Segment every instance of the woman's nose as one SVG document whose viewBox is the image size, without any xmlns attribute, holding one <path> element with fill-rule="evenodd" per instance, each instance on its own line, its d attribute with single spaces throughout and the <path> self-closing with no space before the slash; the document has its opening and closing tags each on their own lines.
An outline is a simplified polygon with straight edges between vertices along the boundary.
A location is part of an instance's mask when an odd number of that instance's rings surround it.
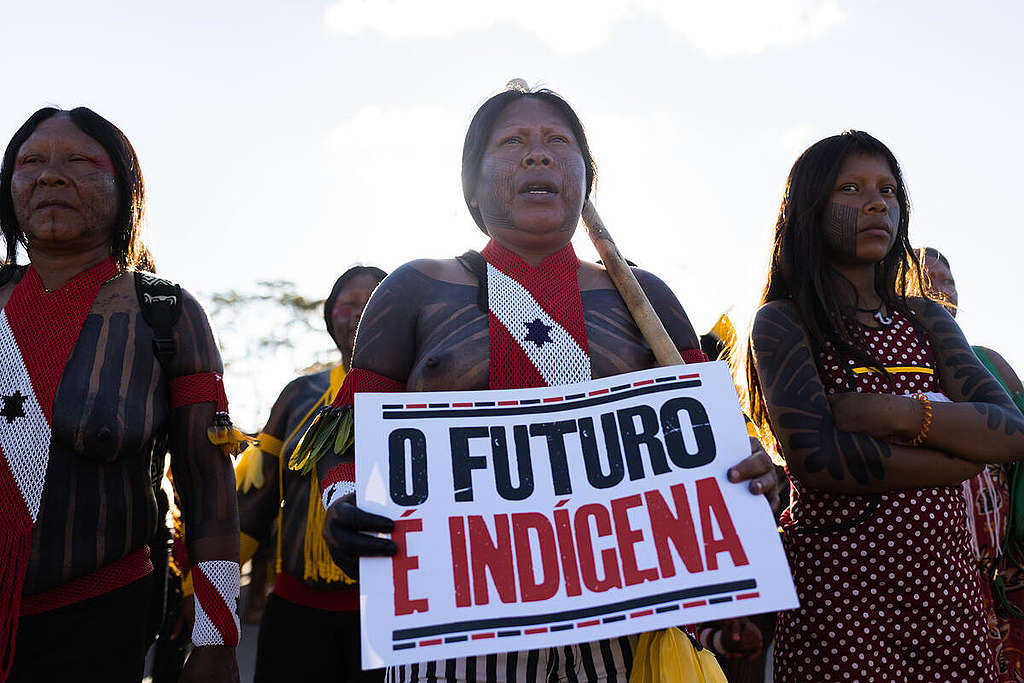
<svg viewBox="0 0 1024 683">
<path fill-rule="evenodd" d="M 552 162 L 550 157 L 542 151 L 536 150 L 537 151 L 532 151 L 524 157 L 523 162 L 524 167 L 542 166 L 546 167 L 551 165 Z"/>
<path fill-rule="evenodd" d="M 52 162 L 47 164 L 41 171 L 37 179 L 37 183 L 42 186 L 58 186 L 66 184 L 66 178 Z"/>
<path fill-rule="evenodd" d="M 868 202 L 865 209 L 868 213 L 881 213 L 883 214 L 888 213 L 888 205 L 883 197 L 880 193 L 876 192 L 872 196 L 868 198 Z"/>
</svg>

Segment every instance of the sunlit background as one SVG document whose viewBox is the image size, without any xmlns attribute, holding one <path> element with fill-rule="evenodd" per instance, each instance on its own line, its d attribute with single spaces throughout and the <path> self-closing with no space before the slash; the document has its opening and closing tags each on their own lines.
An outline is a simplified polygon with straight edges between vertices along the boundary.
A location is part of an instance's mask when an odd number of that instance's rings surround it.
<svg viewBox="0 0 1024 683">
<path fill-rule="evenodd" d="M 584 120 L 599 167 L 596 205 L 627 256 L 672 285 L 699 332 L 727 310 L 745 326 L 765 276 L 770 236 L 787 171 L 799 152 L 818 139 L 850 127 L 867 130 L 889 144 L 903 165 L 913 204 L 911 236 L 916 245 L 933 245 L 947 253 L 960 288 L 961 324 L 972 342 L 993 347 L 1024 371 L 1020 262 L 1024 254 L 1021 214 L 1012 207 L 1021 194 L 1022 5 L 995 3 L 768 0 L 701 2 L 686 0 L 522 0 L 514 2 L 384 0 L 113 3 L 55 0 L 47 3 L 5 2 L 0 27 L 0 135 L 5 142 L 31 112 L 42 105 L 91 106 L 123 128 L 141 157 L 149 199 L 145 236 L 161 272 L 210 303 L 215 292 L 253 292 L 257 280 L 287 280 L 309 298 L 323 298 L 337 275 L 357 261 L 390 269 L 417 257 L 449 257 L 484 244 L 464 207 L 458 175 L 462 136 L 475 108 L 514 76 L 565 94 Z M 237 421 L 258 430 L 278 390 L 301 367 L 329 357 L 324 329 L 272 329 L 284 319 L 259 313 L 216 316 L 229 366 L 228 387 Z M 246 341 L 270 333 L 295 343 L 261 355 L 247 352 Z M 581 232 L 574 241 L 582 258 L 597 258 Z"/>
</svg>

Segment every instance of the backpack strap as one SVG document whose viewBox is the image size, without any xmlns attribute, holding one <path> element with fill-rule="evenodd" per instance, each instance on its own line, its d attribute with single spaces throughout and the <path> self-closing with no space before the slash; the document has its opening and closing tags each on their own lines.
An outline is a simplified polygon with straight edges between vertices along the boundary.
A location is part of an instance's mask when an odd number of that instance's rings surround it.
<svg viewBox="0 0 1024 683">
<path fill-rule="evenodd" d="M 134 271 L 136 292 L 143 317 L 153 331 L 153 351 L 159 363 L 165 367 L 176 353 L 176 346 L 173 334 L 173 328 L 181 313 L 182 301 L 181 286 L 143 271 Z"/>
</svg>

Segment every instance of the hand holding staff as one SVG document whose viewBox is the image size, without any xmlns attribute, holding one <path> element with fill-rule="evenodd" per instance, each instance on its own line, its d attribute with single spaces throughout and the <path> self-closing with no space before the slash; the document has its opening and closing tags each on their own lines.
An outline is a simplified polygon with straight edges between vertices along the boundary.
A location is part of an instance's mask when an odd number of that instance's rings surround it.
<svg viewBox="0 0 1024 683">
<path fill-rule="evenodd" d="M 679 352 L 639 284 L 633 272 L 625 261 L 600 218 L 592 202 L 588 199 L 585 203 L 582 212 L 582 218 L 591 239 L 616 288 L 622 297 L 645 339 L 651 347 L 659 366 L 682 365 L 684 362 Z"/>
</svg>

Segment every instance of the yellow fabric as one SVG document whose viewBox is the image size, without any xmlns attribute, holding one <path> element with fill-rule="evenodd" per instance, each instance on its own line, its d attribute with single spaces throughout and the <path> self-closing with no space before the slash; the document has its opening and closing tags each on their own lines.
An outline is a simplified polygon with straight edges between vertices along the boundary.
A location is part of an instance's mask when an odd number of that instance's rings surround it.
<svg viewBox="0 0 1024 683">
<path fill-rule="evenodd" d="M 304 543 L 304 580 L 316 580 L 347 584 L 356 583 L 350 578 L 333 562 L 322 533 L 326 513 L 321 500 L 321 494 L 319 480 L 315 469 L 310 476 L 310 487 Z"/>
<path fill-rule="evenodd" d="M 258 489 L 263 487 L 265 483 L 265 477 L 263 476 L 262 457 L 261 449 L 255 445 L 249 445 L 241 455 L 235 466 L 236 489 L 246 493 L 254 488 Z"/>
<path fill-rule="evenodd" d="M 283 442 L 275 437 L 262 431 L 257 437 L 257 440 L 259 449 L 273 456 L 280 456 L 283 448 Z"/>
<path fill-rule="evenodd" d="M 747 421 L 746 426 L 748 436 L 759 439 L 760 435 L 755 424 L 753 422 Z"/>
<path fill-rule="evenodd" d="M 645 633 L 639 636 L 633 662 L 629 683 L 729 683 L 713 654 L 705 649 L 698 651 L 686 634 L 675 627 L 658 631 Z"/>
<path fill-rule="evenodd" d="M 182 590 L 183 596 L 187 597 L 192 595 L 194 591 L 193 588 L 192 579 L 190 571 L 182 575 Z"/>
<path fill-rule="evenodd" d="M 917 366 L 889 366 L 884 368 L 889 374 L 898 373 L 915 373 L 933 375 L 934 371 L 930 368 Z M 861 366 L 853 368 L 852 371 L 856 374 L 878 373 L 875 368 Z"/>
<path fill-rule="evenodd" d="M 734 345 L 736 337 L 736 332 L 733 324 L 727 313 L 722 314 L 710 331 L 727 349 L 731 349 Z"/>
<path fill-rule="evenodd" d="M 254 556 L 259 546 L 259 541 L 255 538 L 249 535 L 244 532 L 240 532 L 240 566 L 244 565 L 247 562 Z"/>
</svg>

